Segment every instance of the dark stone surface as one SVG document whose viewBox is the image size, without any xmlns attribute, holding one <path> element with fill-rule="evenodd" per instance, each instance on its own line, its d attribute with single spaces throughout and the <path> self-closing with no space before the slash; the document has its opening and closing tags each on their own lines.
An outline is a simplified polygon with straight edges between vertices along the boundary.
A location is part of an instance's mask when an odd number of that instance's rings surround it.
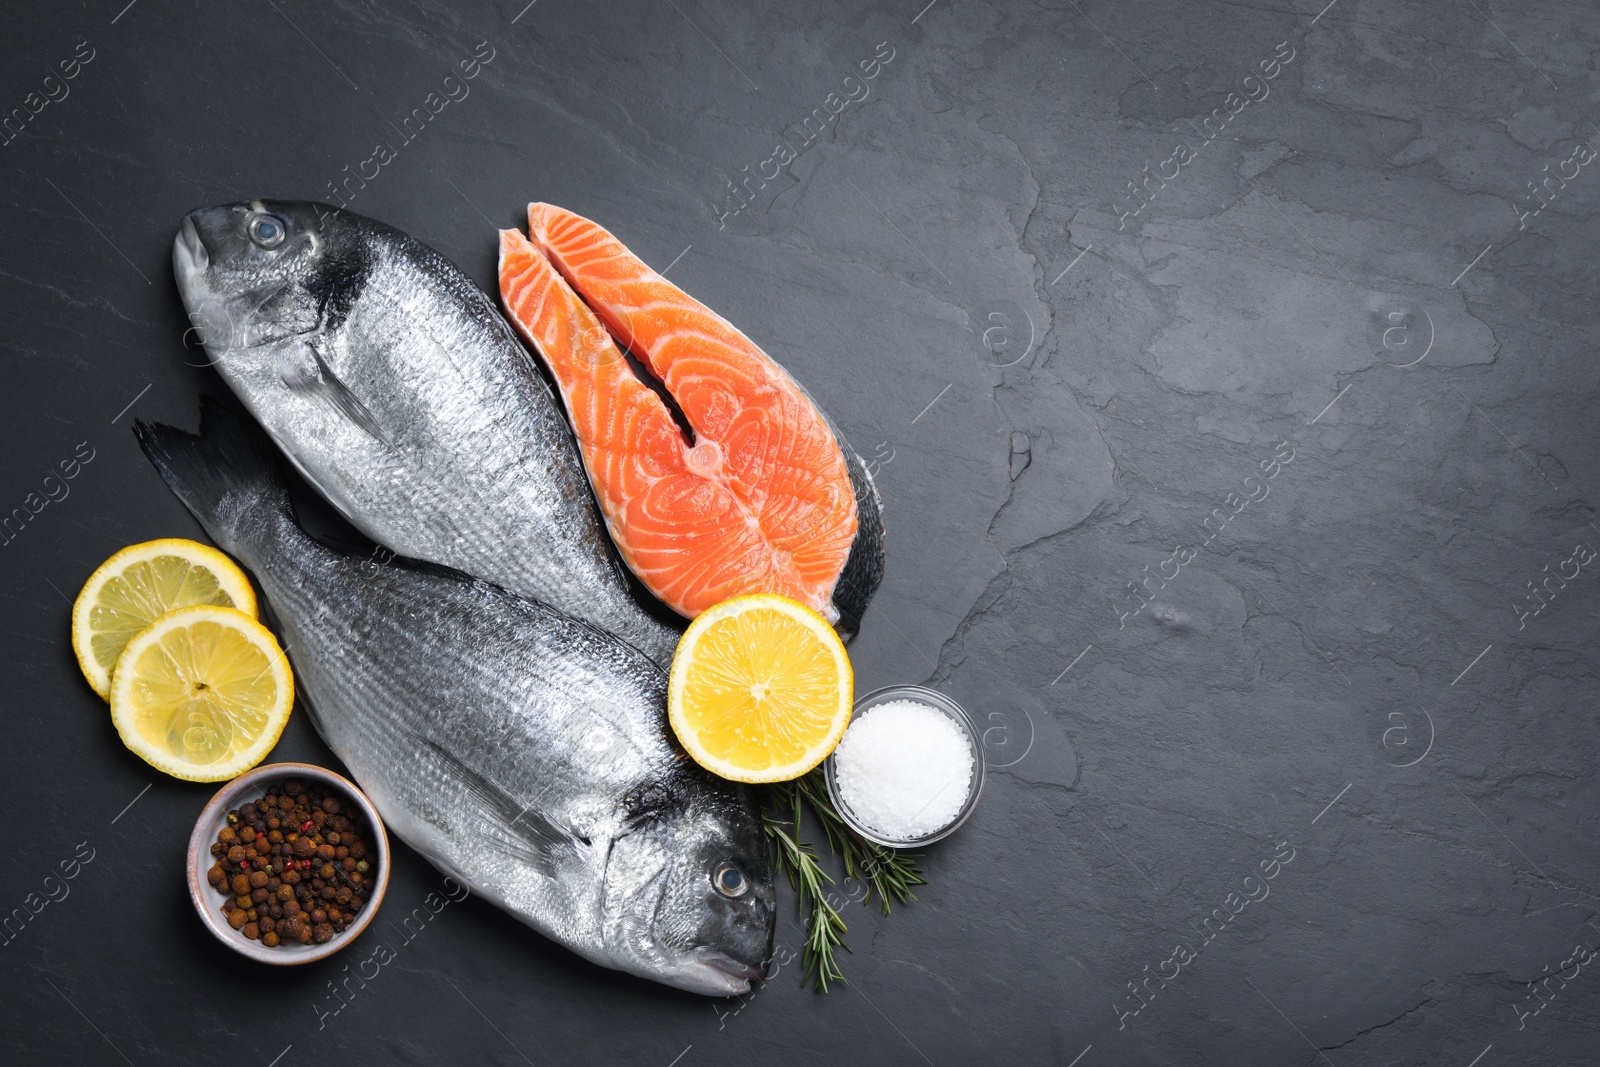
<svg viewBox="0 0 1600 1067">
<path fill-rule="evenodd" d="M 42 500 L 46 475 L 78 450 L 94 458 L 4 544 L 3 910 L 37 904 L 61 861 L 94 856 L 2 949 L 6 1063 L 699 1063 L 1468 1064 L 1593 1064 L 1600 976 L 1571 962 L 1574 946 L 1597 947 L 1596 575 L 1586 566 L 1535 616 L 1527 588 L 1595 544 L 1596 165 L 1578 165 L 1595 128 L 1600 33 L 1589 4 L 1346 0 L 1271 4 L 1085 3 L 748 6 L 704 0 L 381 4 L 284 0 L 188 4 L 11 6 L 0 109 L 21 108 L 84 40 L 94 57 L 5 145 L 0 286 L 7 373 L 0 511 Z M 800 990 L 792 963 L 744 1003 L 718 1004 L 585 965 L 477 900 L 451 905 L 407 944 L 392 927 L 441 880 L 413 854 L 401 855 L 378 928 L 333 962 L 269 974 L 212 943 L 183 895 L 182 849 L 210 789 L 161 777 L 123 749 L 68 649 L 68 602 L 93 567 L 125 543 L 197 530 L 138 453 L 127 427 L 135 416 L 192 425 L 198 391 L 222 387 L 191 345 L 167 266 L 174 226 L 189 208 L 251 196 L 323 198 L 382 141 L 397 151 L 349 205 L 415 233 L 492 286 L 495 229 L 541 198 L 596 218 L 727 316 L 794 371 L 877 470 L 889 524 L 888 577 L 852 650 L 862 688 L 926 679 L 963 699 L 990 732 L 988 791 L 969 825 L 931 852 L 923 899 L 889 917 L 852 907 L 848 987 L 823 998 Z M 484 40 L 493 61 L 408 144 L 394 128 Z M 380 940 L 398 953 L 337 1015 L 327 989 Z M 735 214 L 724 181 L 758 171 L 785 137 L 798 156 Z M 330 760 L 302 714 L 272 758 Z M 845 107 L 808 146 L 791 129 L 836 91 Z M 880 43 L 888 56 L 858 103 L 843 98 Z M 1182 967 L 1139 1013 L 1131 983 Z M 1541 209 L 1527 184 L 1559 172 Z"/>
</svg>

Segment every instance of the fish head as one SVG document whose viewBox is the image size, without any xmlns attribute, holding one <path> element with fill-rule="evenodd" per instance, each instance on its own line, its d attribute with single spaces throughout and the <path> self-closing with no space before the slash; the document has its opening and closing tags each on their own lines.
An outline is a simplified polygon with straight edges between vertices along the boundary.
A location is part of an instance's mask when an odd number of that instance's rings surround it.
<svg viewBox="0 0 1600 1067">
<path fill-rule="evenodd" d="M 707 780 L 679 790 L 664 790 L 665 802 L 647 804 L 630 819 L 631 829 L 613 843 L 606 867 L 603 902 L 605 947 L 617 967 L 666 984 L 714 997 L 745 994 L 771 958 L 776 916 L 776 896 L 770 848 L 763 835 L 755 805 L 747 791 Z"/>
<path fill-rule="evenodd" d="M 255 200 L 194 210 L 181 223 L 173 247 L 174 275 L 194 332 L 217 367 L 232 384 L 255 363 L 272 360 L 276 344 L 324 328 L 331 298 L 337 300 L 360 273 L 350 271 L 353 256 L 359 266 L 360 237 L 353 225 L 329 206 L 307 202 Z"/>
</svg>

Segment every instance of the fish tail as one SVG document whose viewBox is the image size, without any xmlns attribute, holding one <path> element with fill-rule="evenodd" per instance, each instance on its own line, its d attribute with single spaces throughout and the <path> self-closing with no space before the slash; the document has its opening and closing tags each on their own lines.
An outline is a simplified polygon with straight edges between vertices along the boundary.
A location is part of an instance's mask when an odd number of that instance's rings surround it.
<svg viewBox="0 0 1600 1067">
<path fill-rule="evenodd" d="M 136 422 L 134 432 L 145 454 L 171 490 L 196 517 L 219 548 L 248 560 L 248 531 L 286 519 L 293 521 L 293 510 L 273 446 L 262 431 L 251 422 L 231 412 L 210 396 L 202 396 L 200 428 L 197 435 L 159 423 Z"/>
</svg>

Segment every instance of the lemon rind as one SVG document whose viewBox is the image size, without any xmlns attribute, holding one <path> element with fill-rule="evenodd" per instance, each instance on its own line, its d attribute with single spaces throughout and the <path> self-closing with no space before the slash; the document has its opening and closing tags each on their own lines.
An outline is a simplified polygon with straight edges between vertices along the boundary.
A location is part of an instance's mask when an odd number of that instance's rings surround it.
<svg viewBox="0 0 1600 1067">
<path fill-rule="evenodd" d="M 174 759 L 148 742 L 132 727 L 131 719 L 134 709 L 127 706 L 132 674 L 113 669 L 110 699 L 112 722 L 125 746 L 156 769 L 184 781 L 213 782 L 231 779 L 263 761 L 281 737 L 293 710 L 294 684 L 292 668 L 272 632 L 256 620 L 238 609 L 212 605 L 196 605 L 168 612 L 130 640 L 119 659 L 118 668 L 130 662 L 148 646 L 171 631 L 194 622 L 211 621 L 249 633 L 269 647 L 272 657 L 270 667 L 281 695 L 279 704 L 266 711 L 269 725 L 251 745 L 226 762 L 202 767 Z"/>
<path fill-rule="evenodd" d="M 765 784 L 795 779 L 816 768 L 836 748 L 848 726 L 853 703 L 854 673 L 848 655 L 831 624 L 815 610 L 793 599 L 776 594 L 760 593 L 738 596 L 719 603 L 696 617 L 680 640 L 669 675 L 668 698 L 669 723 L 681 746 L 698 765 L 718 776 L 745 784 Z M 756 607 L 768 607 L 801 622 L 824 639 L 823 644 L 832 653 L 840 675 L 840 704 L 833 714 L 833 723 L 828 733 L 800 757 L 784 765 L 755 771 L 716 757 L 705 750 L 686 721 L 682 709 L 683 693 L 699 636 L 714 623 Z"/>
<path fill-rule="evenodd" d="M 101 590 L 109 580 L 132 565 L 162 555 L 175 555 L 195 563 L 201 563 L 217 577 L 219 584 L 235 602 L 234 607 L 253 619 L 259 617 L 259 607 L 252 584 L 236 563 L 224 553 L 214 547 L 184 538 L 160 538 L 124 547 L 103 562 L 87 579 L 72 606 L 71 619 L 71 642 L 80 670 L 97 694 L 108 701 L 113 671 L 102 669 L 88 648 L 93 635 L 89 627 L 89 618 Z"/>
</svg>

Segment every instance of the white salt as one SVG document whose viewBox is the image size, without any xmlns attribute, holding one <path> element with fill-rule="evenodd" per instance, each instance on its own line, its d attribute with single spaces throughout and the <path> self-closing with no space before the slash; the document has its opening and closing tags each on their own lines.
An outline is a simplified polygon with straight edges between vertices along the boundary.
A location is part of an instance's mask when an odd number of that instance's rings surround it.
<svg viewBox="0 0 1600 1067">
<path fill-rule="evenodd" d="M 895 840 L 909 841 L 941 831 L 957 817 L 966 800 L 975 768 L 971 745 L 963 729 L 945 713 L 919 701 L 900 699 L 873 706 L 850 725 L 833 755 L 837 786 L 843 800 L 857 820 L 882 835 Z"/>
</svg>

